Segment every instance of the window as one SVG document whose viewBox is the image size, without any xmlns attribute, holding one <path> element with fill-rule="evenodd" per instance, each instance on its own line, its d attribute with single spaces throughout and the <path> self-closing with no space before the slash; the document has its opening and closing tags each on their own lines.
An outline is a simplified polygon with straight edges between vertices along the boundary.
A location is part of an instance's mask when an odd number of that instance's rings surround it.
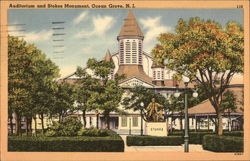
<svg viewBox="0 0 250 161">
<path fill-rule="evenodd" d="M 133 127 L 137 127 L 138 125 L 138 117 L 133 117 L 132 120 L 132 125 Z"/>
<path fill-rule="evenodd" d="M 142 64 L 142 41 L 140 39 L 139 44 L 138 50 L 139 54 L 139 64 Z"/>
<path fill-rule="evenodd" d="M 131 62 L 131 54 L 130 49 L 131 51 L 130 47 L 130 43 L 127 39 L 126 46 L 126 53 L 125 57 L 126 59 L 126 63 L 130 64 Z"/>
<path fill-rule="evenodd" d="M 127 127 L 127 117 L 123 116 L 121 119 L 121 126 L 123 127 Z"/>
<path fill-rule="evenodd" d="M 120 41 L 120 63 L 123 64 L 124 62 L 124 46 L 123 41 Z"/>
<path fill-rule="evenodd" d="M 137 45 L 135 41 L 133 42 L 132 43 L 132 63 L 136 64 L 137 62 Z"/>
<path fill-rule="evenodd" d="M 160 71 L 157 71 L 157 79 L 161 79 L 160 74 L 161 74 Z"/>
</svg>

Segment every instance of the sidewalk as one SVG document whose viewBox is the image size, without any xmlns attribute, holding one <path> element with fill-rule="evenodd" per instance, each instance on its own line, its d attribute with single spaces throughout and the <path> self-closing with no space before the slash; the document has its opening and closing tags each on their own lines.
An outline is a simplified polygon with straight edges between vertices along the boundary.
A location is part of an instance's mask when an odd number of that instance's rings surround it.
<svg viewBox="0 0 250 161">
<path fill-rule="evenodd" d="M 120 135 L 122 138 L 124 142 L 125 146 L 125 152 L 157 152 L 183 152 L 184 150 L 184 144 L 183 144 L 180 146 L 127 146 L 126 143 L 126 139 L 127 135 Z M 204 150 L 203 151 L 202 145 L 190 144 L 189 145 L 189 151 L 192 152 L 205 152 L 212 153 L 212 152 Z"/>
</svg>

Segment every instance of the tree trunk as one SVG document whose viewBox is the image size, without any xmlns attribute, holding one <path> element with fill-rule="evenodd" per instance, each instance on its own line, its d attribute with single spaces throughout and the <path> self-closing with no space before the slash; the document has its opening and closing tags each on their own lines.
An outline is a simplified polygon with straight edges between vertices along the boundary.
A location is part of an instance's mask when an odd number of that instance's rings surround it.
<svg viewBox="0 0 250 161">
<path fill-rule="evenodd" d="M 217 133 L 220 137 L 223 133 L 223 129 L 222 122 L 222 114 L 219 110 L 219 112 L 217 112 L 218 122 L 218 129 Z"/>
<path fill-rule="evenodd" d="M 30 134 L 32 137 L 32 118 L 33 117 L 29 118 L 29 126 Z"/>
<path fill-rule="evenodd" d="M 182 118 L 182 114 L 181 113 L 180 122 L 180 130 L 183 130 Z"/>
<path fill-rule="evenodd" d="M 21 127 L 20 123 L 21 123 L 20 115 L 16 113 L 16 134 L 17 136 L 21 136 Z"/>
<path fill-rule="evenodd" d="M 229 111 L 228 114 L 228 130 L 231 131 L 232 130 L 231 125 L 231 116 Z"/>
<path fill-rule="evenodd" d="M 37 123 L 36 116 L 33 118 L 35 122 L 35 136 L 37 136 Z"/>
<path fill-rule="evenodd" d="M 173 117 L 171 117 L 170 129 L 172 133 L 173 131 Z"/>
<path fill-rule="evenodd" d="M 106 121 L 106 129 L 110 129 L 110 118 L 109 113 L 105 115 Z"/>
<path fill-rule="evenodd" d="M 28 136 L 29 131 L 29 127 L 28 118 L 26 115 L 26 121 L 25 119 L 26 127 L 26 136 Z"/>
<path fill-rule="evenodd" d="M 42 130 L 42 134 L 44 134 L 44 118 L 43 114 L 41 114 L 41 118 Z"/>
<path fill-rule="evenodd" d="M 96 114 L 96 128 L 99 129 L 99 114 L 100 113 Z"/>
<path fill-rule="evenodd" d="M 10 121 L 10 126 L 11 132 L 10 130 L 12 136 L 13 134 L 13 116 L 12 115 L 9 117 Z"/>
<path fill-rule="evenodd" d="M 83 125 L 85 129 L 86 127 L 86 123 L 87 123 L 85 114 L 85 110 L 81 111 L 84 113 L 82 113 L 83 121 Z"/>
</svg>

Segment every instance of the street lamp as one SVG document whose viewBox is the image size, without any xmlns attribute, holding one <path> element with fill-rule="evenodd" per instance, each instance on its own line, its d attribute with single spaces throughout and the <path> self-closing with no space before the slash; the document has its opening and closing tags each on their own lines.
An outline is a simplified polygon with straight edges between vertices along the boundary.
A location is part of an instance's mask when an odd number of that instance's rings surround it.
<svg viewBox="0 0 250 161">
<path fill-rule="evenodd" d="M 188 85 L 189 81 L 190 81 L 188 77 L 183 77 L 183 81 L 185 86 L 184 90 L 185 98 L 185 110 L 184 108 L 185 116 L 185 125 L 184 129 L 185 127 L 184 143 L 185 144 L 184 147 L 184 152 L 189 152 L 189 142 L 188 127 L 188 106 L 187 108 L 188 104 L 187 100 L 188 90 L 189 90 Z M 177 88 L 177 92 L 174 93 L 174 95 L 176 98 L 180 96 L 180 93 L 178 89 L 178 85 Z M 196 97 L 194 98 L 198 97 L 198 94 L 196 90 L 195 90 L 193 94 L 193 97 Z"/>
<path fill-rule="evenodd" d="M 143 111 L 144 103 L 142 102 L 140 103 L 141 109 L 140 107 L 141 117 L 141 137 L 143 134 Z"/>
</svg>

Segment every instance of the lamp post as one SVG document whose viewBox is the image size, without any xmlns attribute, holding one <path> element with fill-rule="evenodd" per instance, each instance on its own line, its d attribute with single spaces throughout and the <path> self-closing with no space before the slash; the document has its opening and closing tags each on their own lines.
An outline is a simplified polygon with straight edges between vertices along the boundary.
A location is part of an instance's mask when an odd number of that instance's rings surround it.
<svg viewBox="0 0 250 161">
<path fill-rule="evenodd" d="M 185 125 L 184 129 L 185 127 L 184 143 L 184 152 L 189 152 L 189 142 L 188 127 L 188 104 L 187 99 L 189 87 L 188 89 L 189 78 L 188 77 L 184 77 L 183 80 L 185 87 L 184 86 L 185 101 L 184 99 L 185 105 L 184 111 L 185 113 Z M 180 96 L 180 92 L 178 90 L 178 85 L 177 88 L 177 92 L 174 93 L 174 95 L 176 98 Z M 196 89 L 193 94 L 193 97 L 197 97 L 198 96 L 198 92 L 197 94 Z"/>
<path fill-rule="evenodd" d="M 142 114 L 143 110 L 144 104 L 143 102 L 140 103 L 141 109 L 140 107 L 141 117 L 141 137 L 143 134 L 143 112 Z"/>
</svg>

